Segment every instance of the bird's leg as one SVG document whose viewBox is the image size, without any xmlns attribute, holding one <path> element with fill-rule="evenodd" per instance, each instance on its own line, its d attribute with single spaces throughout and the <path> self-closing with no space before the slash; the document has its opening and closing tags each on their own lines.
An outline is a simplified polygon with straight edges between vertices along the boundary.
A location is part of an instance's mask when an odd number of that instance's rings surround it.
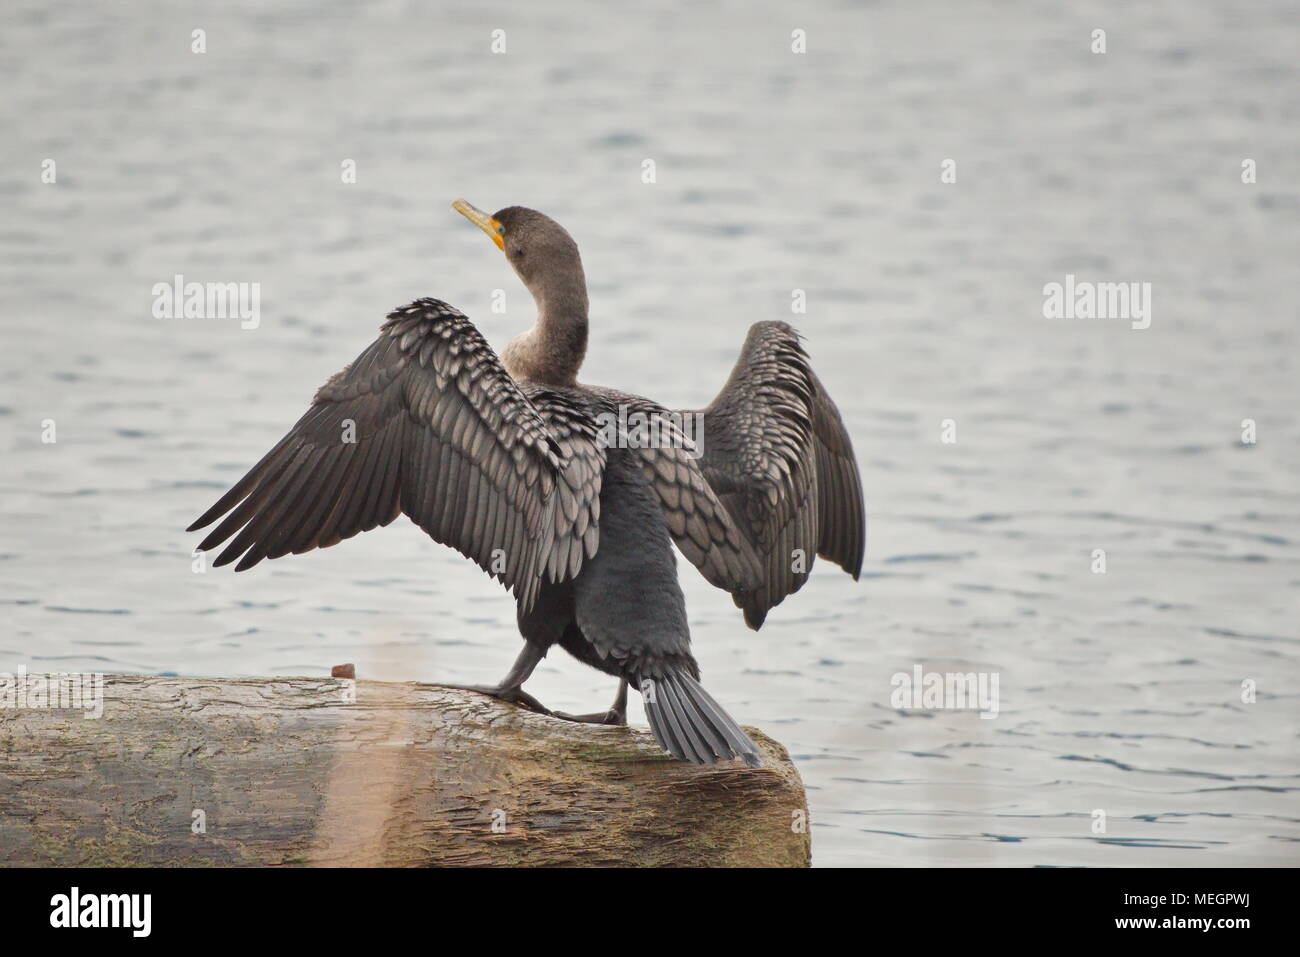
<svg viewBox="0 0 1300 957">
<path fill-rule="evenodd" d="M 509 703 L 513 703 L 545 715 L 552 715 L 551 711 L 522 689 L 522 685 L 528 680 L 536 666 L 545 656 L 547 650 L 526 640 L 523 649 L 508 673 L 497 686 L 469 685 L 442 685 L 446 687 L 472 691 L 488 695 Z"/>
<path fill-rule="evenodd" d="M 573 715 L 562 712 L 553 712 L 553 716 L 577 722 L 613 725 L 627 725 L 627 719 L 628 683 L 627 679 L 621 679 L 617 695 L 614 703 L 608 711 L 581 715 Z"/>
</svg>

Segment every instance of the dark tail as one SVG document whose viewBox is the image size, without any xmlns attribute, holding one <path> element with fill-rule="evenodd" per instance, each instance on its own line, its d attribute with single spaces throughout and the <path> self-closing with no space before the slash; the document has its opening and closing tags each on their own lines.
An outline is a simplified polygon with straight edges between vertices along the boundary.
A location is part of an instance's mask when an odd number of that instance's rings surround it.
<svg viewBox="0 0 1300 957">
<path fill-rule="evenodd" d="M 751 767 L 762 767 L 757 746 L 695 679 L 683 672 L 672 672 L 664 676 L 642 679 L 636 683 L 643 695 L 646 714 L 656 739 L 665 750 L 677 758 L 698 764 L 712 764 L 719 760 L 740 757 Z"/>
</svg>

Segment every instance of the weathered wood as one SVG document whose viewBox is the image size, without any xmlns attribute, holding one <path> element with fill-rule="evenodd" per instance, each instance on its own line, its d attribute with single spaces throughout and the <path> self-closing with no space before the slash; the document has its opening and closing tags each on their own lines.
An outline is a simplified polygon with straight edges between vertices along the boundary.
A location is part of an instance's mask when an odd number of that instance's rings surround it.
<svg viewBox="0 0 1300 957">
<path fill-rule="evenodd" d="M 690 766 L 665 756 L 645 730 L 577 724 L 538 715 L 474 693 L 428 685 L 321 679 L 216 679 L 110 676 L 105 679 L 103 717 L 89 721 L 75 710 L 0 709 L 0 865 L 313 865 L 336 866 L 503 865 L 635 865 L 806 866 L 811 858 L 806 815 L 803 784 L 783 747 L 750 728 L 767 767 L 753 770 L 736 761 L 712 767 Z M 355 686 L 355 703 L 345 701 L 348 686 Z"/>
</svg>

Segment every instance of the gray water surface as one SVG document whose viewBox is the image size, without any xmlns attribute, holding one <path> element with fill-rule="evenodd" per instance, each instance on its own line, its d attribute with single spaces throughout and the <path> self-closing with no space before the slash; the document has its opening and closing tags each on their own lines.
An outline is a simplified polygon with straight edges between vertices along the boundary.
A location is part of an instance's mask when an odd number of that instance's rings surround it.
<svg viewBox="0 0 1300 957">
<path fill-rule="evenodd" d="M 479 682 L 500 678 L 519 648 L 512 601 L 494 582 L 404 520 L 331 549 L 233 572 L 192 573 L 190 522 L 289 429 L 319 384 L 362 350 L 389 309 L 424 295 L 458 304 L 498 348 L 533 321 L 532 303 L 491 243 L 447 207 L 459 195 L 487 209 L 522 203 L 553 214 L 579 240 L 592 290 L 592 338 L 583 377 L 687 408 L 705 405 L 723 382 L 751 322 L 793 321 L 854 437 L 869 504 L 868 558 L 860 583 L 825 565 L 754 634 L 724 595 L 679 563 L 706 686 L 736 716 L 787 745 L 810 791 L 815 862 L 824 865 L 1294 865 L 1300 833 L 1300 387 L 1297 383 L 1300 166 L 1300 45 L 1294 4 L 689 3 L 678 6 L 364 3 L 74 4 L 13 0 L 0 15 L 0 669 L 239 675 L 319 675 L 348 660 L 368 679 Z M 151 288 L 179 273 L 192 280 L 261 283 L 261 323 L 153 318 Z M 999 675 L 1000 714 L 893 708 L 890 677 L 920 666 Z M 1153 322 L 1043 318 L 1043 286 L 1065 278 L 1151 283 Z M 588 712 L 609 703 L 613 681 L 556 652 L 529 687 L 552 708 Z M 1107 29 L 1107 53 L 1088 50 L 1096 27 Z M 808 53 L 790 52 L 793 29 L 807 31 Z M 190 52 L 193 29 L 206 29 L 207 53 Z M 807 313 L 791 315 L 793 289 L 806 291 Z M 44 159 L 57 161 L 57 183 L 40 182 Z M 506 31 L 506 54 L 489 52 L 494 29 Z M 958 181 L 940 183 L 940 163 L 952 158 Z M 1257 183 L 1240 181 L 1245 158 L 1257 161 Z M 1256 422 L 1257 443 L 1242 444 L 1242 420 Z M 340 182 L 345 159 L 356 161 L 357 183 Z M 491 312 L 493 289 L 505 290 L 506 313 Z"/>
</svg>

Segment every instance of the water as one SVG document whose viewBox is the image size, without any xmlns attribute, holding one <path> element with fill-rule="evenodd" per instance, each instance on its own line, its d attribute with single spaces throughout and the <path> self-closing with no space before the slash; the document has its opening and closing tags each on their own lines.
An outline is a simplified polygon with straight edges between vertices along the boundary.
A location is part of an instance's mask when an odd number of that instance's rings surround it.
<svg viewBox="0 0 1300 957">
<path fill-rule="evenodd" d="M 371 679 L 485 681 L 501 676 L 518 649 L 511 601 L 482 574 L 402 521 L 334 548 L 233 573 L 192 574 L 188 523 L 289 428 L 320 383 L 365 347 L 387 309 L 426 294 L 460 305 L 498 346 L 531 321 L 531 304 L 497 252 L 447 205 L 459 195 L 488 210 L 519 202 L 554 214 L 581 243 L 593 297 L 593 335 L 584 377 L 688 408 L 710 400 L 753 320 L 793 318 L 853 433 L 868 494 L 870 534 L 863 582 L 824 567 L 756 633 L 686 565 L 682 577 L 706 684 L 733 713 L 787 744 L 810 791 L 815 859 L 821 865 L 1248 865 L 1296 863 L 1300 654 L 1300 425 L 1296 360 L 1300 110 L 1294 6 L 1172 3 L 1060 9 L 1056 4 L 686 4 L 675 13 L 573 3 L 560 13 L 499 3 L 462 4 L 438 15 L 408 3 L 64 5 L 18 1 L 0 13 L 0 209 L 0 491 L 0 667 L 212 675 L 319 675 L 346 660 Z M 890 677 L 915 666 L 1000 675 L 1000 716 L 891 708 Z M 151 287 L 175 276 L 262 284 L 262 323 L 153 319 Z M 1042 318 L 1042 287 L 1065 278 L 1152 283 L 1152 325 Z M 529 688 L 553 708 L 594 711 L 613 697 L 612 681 L 556 652 Z M 1107 29 L 1108 54 L 1088 52 L 1093 28 Z M 807 55 L 788 49 L 794 27 L 808 31 Z M 40 183 L 42 159 L 57 160 L 57 185 Z M 193 28 L 207 30 L 207 54 L 189 52 Z M 807 291 L 808 313 L 790 316 L 794 288 Z M 956 184 L 938 182 L 943 159 L 958 161 Z M 1242 159 L 1257 161 L 1258 183 L 1240 182 Z M 496 28 L 506 30 L 507 54 L 487 52 Z M 344 159 L 357 161 L 357 183 L 339 182 Z M 1245 418 L 1257 422 L 1258 443 L 1241 444 Z M 656 160 L 657 183 L 641 183 L 643 159 Z M 495 288 L 506 290 L 507 314 L 489 310 Z M 1243 680 L 1258 682 L 1257 702 L 1241 703 Z M 57 444 L 40 442 L 44 419 L 55 420 Z M 950 417 L 958 442 L 939 441 Z"/>
</svg>

